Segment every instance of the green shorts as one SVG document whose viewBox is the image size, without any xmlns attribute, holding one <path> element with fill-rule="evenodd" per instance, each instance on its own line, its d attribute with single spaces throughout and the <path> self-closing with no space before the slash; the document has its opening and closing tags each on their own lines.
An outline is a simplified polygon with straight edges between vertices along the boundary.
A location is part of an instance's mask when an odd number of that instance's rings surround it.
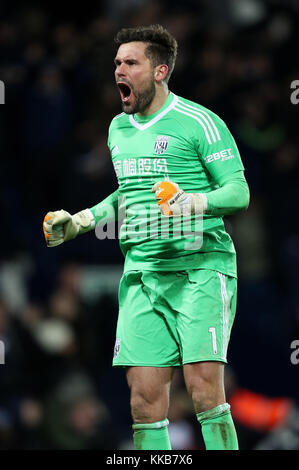
<svg viewBox="0 0 299 470">
<path fill-rule="evenodd" d="M 125 273 L 120 281 L 119 292 L 119 311 L 114 352 L 113 366 L 135 366 L 174 367 L 189 363 L 201 361 L 220 361 L 226 363 L 227 349 L 236 309 L 237 285 L 237 279 L 212 270 L 195 270 L 174 272 L 130 271 Z"/>
</svg>

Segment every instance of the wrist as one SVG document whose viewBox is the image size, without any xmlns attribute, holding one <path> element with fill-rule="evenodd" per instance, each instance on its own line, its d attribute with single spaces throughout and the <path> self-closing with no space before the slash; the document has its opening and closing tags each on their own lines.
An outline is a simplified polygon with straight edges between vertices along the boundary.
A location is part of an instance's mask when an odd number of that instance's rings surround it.
<svg viewBox="0 0 299 470">
<path fill-rule="evenodd" d="M 208 202 L 206 194 L 202 193 L 193 193 L 192 196 L 192 204 L 191 213 L 194 214 L 204 214 L 206 211 L 208 207 Z"/>
<path fill-rule="evenodd" d="M 95 226 L 95 220 L 93 215 L 90 209 L 86 209 L 77 213 L 72 216 L 73 220 L 77 225 L 79 228 L 78 234 L 82 234 L 91 231 Z"/>
</svg>

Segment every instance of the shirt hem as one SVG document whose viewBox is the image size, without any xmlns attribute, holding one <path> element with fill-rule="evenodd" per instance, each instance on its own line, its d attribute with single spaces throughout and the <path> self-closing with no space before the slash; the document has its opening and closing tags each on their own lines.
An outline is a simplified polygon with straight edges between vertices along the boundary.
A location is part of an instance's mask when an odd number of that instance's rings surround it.
<svg viewBox="0 0 299 470">
<path fill-rule="evenodd" d="M 234 266 L 235 262 L 235 255 L 229 256 L 225 256 L 221 259 L 220 257 L 212 262 L 211 260 L 194 260 L 191 263 L 181 259 L 179 263 L 168 263 L 164 261 L 161 263 L 153 263 L 142 261 L 135 261 L 131 259 L 126 258 L 124 265 L 124 273 L 131 271 L 150 271 L 159 272 L 182 271 L 188 271 L 202 269 L 212 270 L 234 278 L 238 278 L 236 266 Z"/>
</svg>

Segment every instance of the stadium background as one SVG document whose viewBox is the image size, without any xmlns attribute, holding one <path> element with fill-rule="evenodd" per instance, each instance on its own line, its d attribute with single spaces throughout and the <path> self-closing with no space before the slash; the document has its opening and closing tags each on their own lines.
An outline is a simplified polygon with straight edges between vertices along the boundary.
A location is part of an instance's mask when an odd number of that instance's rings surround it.
<svg viewBox="0 0 299 470">
<path fill-rule="evenodd" d="M 250 210 L 225 221 L 237 247 L 239 266 L 239 287 L 238 310 L 229 351 L 226 386 L 242 449 L 298 449 L 298 365 L 291 362 L 291 342 L 299 338 L 298 262 L 299 258 L 298 214 L 298 108 L 290 102 L 291 82 L 299 78 L 298 53 L 298 30 L 299 8 L 297 1 L 259 0 L 180 1 L 114 0 L 65 3 L 4 0 L 0 6 L 0 78 L 5 84 L 5 105 L 1 106 L 0 143 L 1 162 L 0 187 L 1 238 L 0 247 L 0 339 L 5 343 L 5 365 L 0 365 L 0 449 L 132 449 L 129 395 L 123 370 L 113 370 L 111 364 L 117 315 L 117 288 L 123 260 L 116 240 L 98 240 L 93 232 L 55 249 L 46 249 L 41 224 L 46 211 L 63 208 L 72 213 L 95 204 L 116 189 L 116 181 L 106 145 L 108 125 L 112 117 L 120 111 L 120 102 L 113 75 L 113 37 L 118 28 L 159 22 L 170 30 L 179 41 L 179 57 L 170 85 L 172 91 L 212 109 L 225 120 L 237 141 L 246 169 L 246 175 L 251 191 Z M 177 371 L 171 393 L 170 434 L 174 449 L 203 449 L 202 438 L 180 375 Z"/>
</svg>

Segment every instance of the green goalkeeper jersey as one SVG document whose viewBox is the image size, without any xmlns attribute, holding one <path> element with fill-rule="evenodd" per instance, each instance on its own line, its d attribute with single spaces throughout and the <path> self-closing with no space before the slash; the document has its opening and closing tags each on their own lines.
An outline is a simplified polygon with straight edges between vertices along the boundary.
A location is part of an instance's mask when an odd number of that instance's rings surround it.
<svg viewBox="0 0 299 470">
<path fill-rule="evenodd" d="M 219 188 L 223 179 L 244 170 L 237 146 L 229 130 L 221 118 L 203 106 L 178 96 L 170 92 L 165 103 L 159 111 L 149 116 L 128 115 L 124 113 L 117 115 L 110 123 L 108 143 L 119 187 L 110 199 L 112 206 L 124 217 L 119 234 L 120 247 L 125 257 L 124 271 L 137 270 L 170 271 L 196 269 L 212 269 L 234 277 L 237 275 L 235 249 L 231 238 L 225 228 L 222 217 L 207 213 L 202 216 L 178 217 L 165 217 L 161 215 L 152 187 L 158 181 L 169 180 L 176 183 L 187 193 L 208 193 Z M 100 204 L 91 209 L 97 222 L 100 218 L 98 211 L 104 207 Z"/>
</svg>

